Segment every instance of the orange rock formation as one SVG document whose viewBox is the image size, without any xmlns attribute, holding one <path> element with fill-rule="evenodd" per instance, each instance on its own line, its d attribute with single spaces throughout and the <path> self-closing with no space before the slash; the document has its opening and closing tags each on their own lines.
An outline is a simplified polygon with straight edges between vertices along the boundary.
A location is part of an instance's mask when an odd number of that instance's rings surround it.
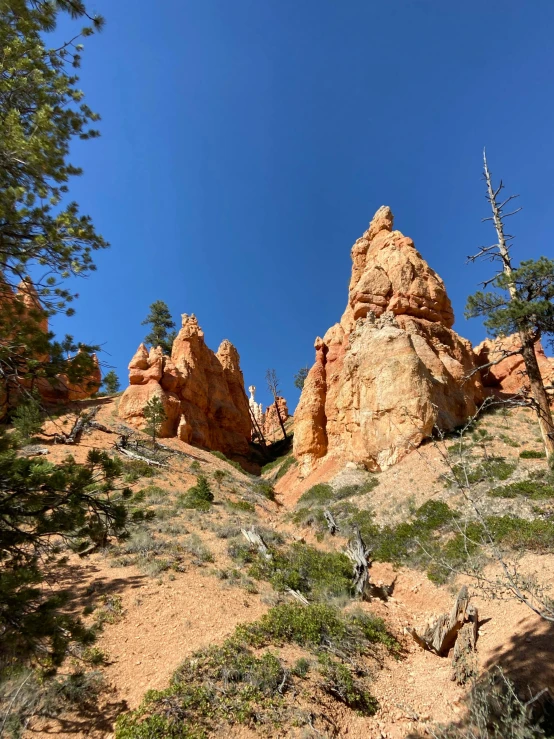
<svg viewBox="0 0 554 739">
<path fill-rule="evenodd" d="M 280 416 L 283 423 L 289 418 L 289 413 L 287 403 L 285 397 L 277 397 L 276 401 L 267 407 L 264 418 L 263 432 L 266 437 L 272 436 L 276 433 L 282 433 L 276 406 L 278 405 Z"/>
<path fill-rule="evenodd" d="M 416 249 L 412 240 L 393 228 L 393 215 L 388 207 L 380 207 L 367 230 L 354 245 L 351 252 L 353 264 L 347 306 L 341 320 L 315 341 L 316 360 L 307 377 L 295 415 L 294 453 L 306 473 L 317 459 L 328 454 L 338 455 L 346 461 L 358 462 L 370 469 L 383 469 L 393 464 L 431 434 L 434 425 L 444 429 L 454 428 L 474 412 L 484 393 L 478 372 L 468 377 L 475 366 L 471 344 L 452 330 L 454 315 L 443 281 L 427 264 Z"/>
<path fill-rule="evenodd" d="M 499 392 L 503 395 L 514 395 L 528 390 L 528 382 L 523 360 L 521 354 L 506 356 L 520 348 L 521 344 L 517 335 L 493 339 L 486 339 L 474 349 L 477 366 L 485 368 L 480 372 L 485 386 Z M 547 357 L 540 341 L 534 346 L 541 374 L 545 385 L 550 386 L 554 384 L 554 358 Z M 489 367 L 485 367 L 488 363 L 495 363 Z"/>
<path fill-rule="evenodd" d="M 163 437 L 177 437 L 188 443 L 232 455 L 247 455 L 251 431 L 248 400 L 245 391 L 238 352 L 229 341 L 223 340 L 216 354 L 205 345 L 204 334 L 195 316 L 182 315 L 182 327 L 173 344 L 171 357 L 165 356 L 159 346 L 148 351 L 144 344 L 140 345 L 129 365 L 130 385 L 123 394 L 119 406 L 118 415 L 139 430 L 146 425 L 143 413 L 145 405 L 152 396 L 158 395 L 163 402 L 167 417 L 159 435 Z"/>
</svg>

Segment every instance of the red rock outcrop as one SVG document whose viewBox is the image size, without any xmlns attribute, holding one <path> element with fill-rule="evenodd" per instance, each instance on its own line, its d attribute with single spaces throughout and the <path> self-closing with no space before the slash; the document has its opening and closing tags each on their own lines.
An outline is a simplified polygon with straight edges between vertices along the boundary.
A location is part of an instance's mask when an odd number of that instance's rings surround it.
<svg viewBox="0 0 554 739">
<path fill-rule="evenodd" d="M 140 345 L 129 365 L 130 384 L 121 398 L 117 414 L 135 428 L 142 429 L 146 424 L 143 413 L 145 405 L 154 394 L 160 396 L 168 417 L 162 426 L 160 437 L 176 437 L 188 443 L 230 455 L 244 456 L 248 453 L 251 428 L 248 400 L 245 391 L 238 352 L 229 341 L 223 340 L 216 354 L 206 346 L 203 333 L 195 316 L 183 314 L 181 330 L 173 342 L 171 357 L 165 356 L 159 346 L 148 351 L 144 344 Z"/>
<path fill-rule="evenodd" d="M 528 381 L 522 356 L 518 354 L 506 356 L 519 349 L 521 344 L 517 335 L 493 339 L 486 339 L 474 349 L 477 366 L 482 367 L 481 374 L 484 386 L 504 395 L 514 395 L 528 390 Z M 554 358 L 547 357 L 540 341 L 535 344 L 535 352 L 544 384 L 550 386 L 554 384 Z M 487 368 L 485 365 L 496 362 Z"/>
<path fill-rule="evenodd" d="M 295 417 L 294 454 L 301 461 L 304 471 L 308 471 L 317 459 L 328 454 L 338 455 L 346 461 L 358 462 L 370 469 L 383 469 L 393 464 L 432 433 L 433 426 L 451 430 L 474 412 L 484 394 L 478 371 L 468 378 L 475 365 L 471 344 L 452 330 L 454 315 L 443 281 L 427 264 L 408 237 L 393 229 L 393 215 L 387 206 L 377 211 L 368 229 L 351 250 L 353 265 L 347 306 L 340 322 L 331 327 L 323 338 L 315 339 L 316 360 L 306 379 Z"/>
<path fill-rule="evenodd" d="M 98 391 L 102 380 L 100 367 L 96 355 L 92 355 L 92 369 L 78 382 L 70 379 L 71 369 L 83 368 L 83 356 L 80 352 L 77 356 L 67 360 L 68 371 L 59 374 L 54 377 L 36 377 L 33 383 L 26 379 L 19 379 L 15 382 L 8 381 L 8 389 L 4 386 L 0 387 L 0 419 L 7 412 L 8 408 L 16 402 L 22 388 L 35 389 L 46 403 L 63 403 L 89 397 Z M 6 304 L 13 306 L 13 310 L 5 312 L 6 324 L 2 329 L 9 335 L 17 335 L 17 324 L 32 323 L 33 327 L 46 334 L 49 330 L 47 314 L 42 306 L 39 296 L 30 278 L 23 278 L 15 291 L 5 282 L 0 283 L 0 299 Z M 46 364 L 50 360 L 46 353 L 32 358 Z M 27 366 L 27 357 L 21 360 L 20 374 L 23 375 Z M 89 359 L 87 358 L 86 370 L 88 371 Z M 10 328 L 10 323 L 13 329 L 13 334 Z"/>
<path fill-rule="evenodd" d="M 278 433 L 282 433 L 279 421 L 279 416 L 277 412 L 277 406 L 278 406 L 280 417 L 283 423 L 289 418 L 288 406 L 285 398 L 278 396 L 275 402 L 269 405 L 266 410 L 264 417 L 263 432 L 265 437 L 270 437 Z"/>
</svg>

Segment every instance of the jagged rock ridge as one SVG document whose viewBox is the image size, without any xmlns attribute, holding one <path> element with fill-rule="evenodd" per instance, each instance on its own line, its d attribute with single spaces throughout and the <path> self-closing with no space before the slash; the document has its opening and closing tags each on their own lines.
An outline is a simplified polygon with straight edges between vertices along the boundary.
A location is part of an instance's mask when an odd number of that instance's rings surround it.
<svg viewBox="0 0 554 739">
<path fill-rule="evenodd" d="M 474 412 L 483 395 L 483 388 L 470 343 L 452 330 L 454 315 L 443 281 L 428 265 L 416 249 L 412 240 L 393 228 L 393 216 L 389 207 L 380 207 L 368 229 L 352 248 L 352 272 L 346 309 L 340 321 L 315 341 L 316 361 L 307 377 L 295 415 L 294 455 L 302 462 L 303 471 L 308 471 L 317 459 L 329 454 L 339 455 L 346 461 L 359 462 L 371 469 L 383 469 L 393 464 L 432 433 L 433 427 L 452 430 Z"/>
</svg>

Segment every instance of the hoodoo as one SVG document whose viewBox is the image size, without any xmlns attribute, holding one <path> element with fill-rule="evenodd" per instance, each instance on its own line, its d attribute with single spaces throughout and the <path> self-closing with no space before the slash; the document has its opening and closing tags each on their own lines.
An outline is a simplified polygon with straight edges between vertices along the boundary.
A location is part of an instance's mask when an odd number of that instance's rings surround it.
<svg viewBox="0 0 554 739">
<path fill-rule="evenodd" d="M 306 379 L 295 417 L 294 453 L 307 473 L 318 459 L 329 454 L 362 464 L 370 469 L 383 469 L 395 463 L 432 433 L 433 427 L 452 429 L 476 411 L 476 403 L 483 399 L 483 388 L 470 343 L 452 330 L 454 315 L 443 281 L 418 252 L 412 240 L 393 228 L 393 213 L 384 205 L 376 213 L 367 230 L 352 248 L 352 269 L 347 306 L 341 320 L 315 341 L 316 360 Z"/>
</svg>

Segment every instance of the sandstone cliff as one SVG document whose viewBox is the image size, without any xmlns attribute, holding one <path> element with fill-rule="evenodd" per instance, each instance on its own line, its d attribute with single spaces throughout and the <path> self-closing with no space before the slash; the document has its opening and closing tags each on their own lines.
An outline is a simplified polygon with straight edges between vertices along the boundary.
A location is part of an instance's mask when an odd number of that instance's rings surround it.
<svg viewBox="0 0 554 739">
<path fill-rule="evenodd" d="M 471 344 L 452 330 L 454 315 L 443 281 L 427 264 L 416 249 L 412 240 L 393 228 L 393 215 L 387 206 L 377 211 L 368 229 L 352 248 L 352 272 L 346 309 L 340 321 L 315 342 L 316 360 L 305 382 L 295 417 L 294 455 L 301 461 L 303 470 L 308 471 L 317 459 L 328 454 L 338 455 L 346 461 L 358 462 L 371 469 L 383 469 L 393 464 L 432 433 L 433 426 L 451 430 L 474 412 L 483 395 L 479 372 L 469 376 L 475 366 Z"/>
<path fill-rule="evenodd" d="M 146 425 L 143 413 L 144 406 L 153 395 L 159 395 L 168 416 L 161 430 L 161 437 L 177 437 L 185 442 L 230 455 L 244 455 L 248 453 L 251 428 L 248 400 L 245 391 L 238 352 L 229 341 L 223 340 L 216 354 L 206 346 L 203 333 L 195 316 L 183 314 L 182 327 L 173 344 L 171 357 L 165 356 L 160 347 L 149 350 L 142 343 L 129 364 L 129 386 L 121 397 L 118 414 L 132 426 L 140 430 Z"/>
<path fill-rule="evenodd" d="M 289 414 L 286 398 L 278 396 L 275 402 L 268 406 L 265 413 L 263 427 L 263 432 L 266 438 L 272 440 L 275 435 L 282 435 L 277 408 L 278 407 L 281 420 L 284 424 L 286 420 L 290 417 Z"/>
</svg>

